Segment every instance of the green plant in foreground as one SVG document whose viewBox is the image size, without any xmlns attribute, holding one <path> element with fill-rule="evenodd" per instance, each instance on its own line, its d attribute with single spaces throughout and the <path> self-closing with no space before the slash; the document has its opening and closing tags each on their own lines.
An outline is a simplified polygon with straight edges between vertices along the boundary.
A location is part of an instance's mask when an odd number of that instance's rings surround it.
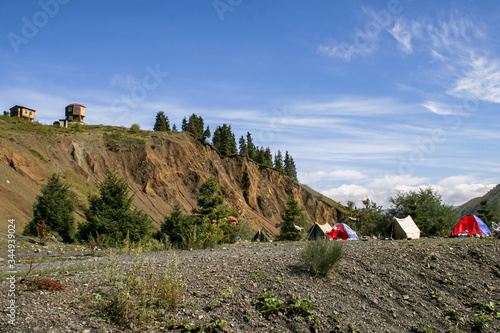
<svg viewBox="0 0 500 333">
<path fill-rule="evenodd" d="M 257 281 L 259 280 L 263 280 L 267 279 L 267 275 L 265 273 L 261 272 L 257 272 L 252 274 L 252 279 L 253 279 Z"/>
<path fill-rule="evenodd" d="M 434 326 L 431 324 L 427 324 L 424 320 L 420 319 L 418 323 L 417 332 L 422 333 L 434 333 Z"/>
<path fill-rule="evenodd" d="M 482 310 L 484 313 L 488 314 L 497 319 L 500 319 L 500 303 L 499 301 L 496 305 L 494 302 L 490 301 L 489 303 L 480 303 Z"/>
<path fill-rule="evenodd" d="M 266 316 L 282 311 L 284 308 L 284 303 L 283 301 L 276 298 L 270 293 L 262 293 L 257 299 L 255 302 L 256 307 L 259 311 L 260 312 Z"/>
<path fill-rule="evenodd" d="M 480 331 L 484 328 L 488 327 L 488 322 L 492 321 L 492 317 L 488 314 L 481 311 L 477 311 L 474 315 L 473 324 L 474 329 Z"/>
<path fill-rule="evenodd" d="M 442 283 L 447 284 L 449 284 L 454 285 L 456 282 L 456 278 L 453 276 L 449 276 L 447 277 L 442 279 Z"/>
<path fill-rule="evenodd" d="M 144 259 L 138 254 L 131 270 L 124 274 L 124 267 L 120 267 L 113 256 L 110 256 L 110 263 L 103 280 L 103 290 L 100 294 L 101 298 L 97 303 L 97 308 L 103 317 L 110 320 L 119 325 L 132 325 L 139 328 L 156 320 L 159 316 L 176 308 L 180 301 L 180 296 L 184 288 L 177 274 L 177 259 L 173 253 L 167 265 L 162 272 L 156 272 L 154 261 Z"/>
<path fill-rule="evenodd" d="M 434 299 L 435 299 L 440 302 L 442 301 L 442 297 L 441 293 L 440 293 L 436 290 L 431 293 L 431 298 Z"/>
<path fill-rule="evenodd" d="M 221 302 L 228 299 L 232 299 L 234 297 L 234 293 L 231 287 L 224 290 L 217 294 L 217 296 L 213 299 L 211 301 L 208 306 L 211 309 L 213 309 Z"/>
<path fill-rule="evenodd" d="M 225 321 L 218 318 L 214 319 L 206 324 L 200 323 L 190 323 L 184 320 L 178 327 L 182 328 L 184 332 L 206 332 L 204 333 L 213 332 L 226 332 L 227 327 L 227 323 Z M 174 324 L 173 328 L 177 328 Z"/>
<path fill-rule="evenodd" d="M 311 304 L 315 302 L 315 300 L 308 301 L 310 300 L 301 299 L 294 294 L 292 294 L 287 302 L 287 308 L 288 312 L 291 316 L 295 318 L 302 317 L 308 317 L 312 316 L 314 312 L 317 308 Z"/>
<path fill-rule="evenodd" d="M 451 322 L 457 327 L 463 327 L 465 324 L 464 318 L 460 317 L 459 316 L 458 311 L 453 309 L 448 309 L 443 315 L 443 317 L 447 320 Z"/>
<path fill-rule="evenodd" d="M 342 247 L 341 243 L 324 239 L 324 240 L 309 241 L 301 254 L 303 265 L 306 270 L 315 274 L 318 276 L 326 277 L 339 263 L 342 257 Z"/>
<path fill-rule="evenodd" d="M 357 328 L 352 324 L 348 324 L 347 329 L 346 327 L 347 332 L 354 333 L 358 333 L 362 332 L 361 329 Z"/>
</svg>

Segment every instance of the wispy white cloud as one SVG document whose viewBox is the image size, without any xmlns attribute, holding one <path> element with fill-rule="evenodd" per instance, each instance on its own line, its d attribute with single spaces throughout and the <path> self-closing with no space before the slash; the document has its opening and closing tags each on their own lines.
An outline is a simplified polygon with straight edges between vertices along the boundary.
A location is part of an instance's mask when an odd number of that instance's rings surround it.
<svg viewBox="0 0 500 333">
<path fill-rule="evenodd" d="M 496 60 L 488 59 L 485 57 L 475 57 L 472 55 L 467 64 L 468 68 L 461 78 L 456 81 L 452 88 L 447 91 L 447 93 L 453 96 L 464 99 L 469 98 L 476 98 L 485 101 L 496 103 L 500 103 L 500 61 Z"/>
<path fill-rule="evenodd" d="M 457 111 L 458 107 L 442 103 L 430 101 L 429 101 L 421 105 L 433 113 L 443 116 L 454 115 L 459 115 L 462 113 L 459 111 Z"/>
<path fill-rule="evenodd" d="M 398 41 L 400 49 L 407 54 L 411 54 L 413 51 L 412 40 L 412 34 L 407 28 L 403 20 L 399 18 L 394 25 L 388 32 Z"/>
</svg>

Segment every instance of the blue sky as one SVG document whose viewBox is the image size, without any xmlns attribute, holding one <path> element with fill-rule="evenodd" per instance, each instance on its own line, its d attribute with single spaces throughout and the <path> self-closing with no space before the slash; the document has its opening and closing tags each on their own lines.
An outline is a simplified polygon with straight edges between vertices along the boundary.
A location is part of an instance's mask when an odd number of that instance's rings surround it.
<svg viewBox="0 0 500 333">
<path fill-rule="evenodd" d="M 349 200 L 359 203 L 367 197 L 386 208 L 390 207 L 389 198 L 400 192 L 431 186 L 441 194 L 445 203 L 456 205 L 483 194 L 500 182 L 500 158 L 498 153 L 500 88 L 500 4 L 496 1 L 422 1 L 400 0 L 372 1 L 278 1 L 237 0 L 183 1 L 68 0 L 13 1 L 2 1 L 0 15 L 0 108 L 6 110 L 17 104 L 37 109 L 37 121 L 49 124 L 62 117 L 66 104 L 81 103 L 87 107 L 86 123 L 126 126 L 137 123 L 144 129 L 151 129 L 157 112 L 161 110 L 179 127 L 183 117 L 196 113 L 213 129 L 224 123 L 231 124 L 237 138 L 249 131 L 258 145 L 271 148 L 272 152 L 288 150 L 296 162 L 300 181 L 344 204 Z"/>
</svg>

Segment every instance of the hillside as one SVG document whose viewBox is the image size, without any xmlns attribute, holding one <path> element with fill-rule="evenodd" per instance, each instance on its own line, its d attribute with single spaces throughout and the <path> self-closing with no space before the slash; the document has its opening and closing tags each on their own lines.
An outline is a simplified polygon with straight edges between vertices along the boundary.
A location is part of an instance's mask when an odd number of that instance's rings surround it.
<svg viewBox="0 0 500 333">
<path fill-rule="evenodd" d="M 475 198 L 472 199 L 458 207 L 457 210 L 461 216 L 475 214 L 477 210 L 481 207 L 480 204 L 482 200 L 487 200 L 490 209 L 496 211 L 500 211 L 500 185 L 498 185 L 492 189 L 487 193 L 484 196 Z"/>
<path fill-rule="evenodd" d="M 255 229 L 264 227 L 273 235 L 277 234 L 276 223 L 280 222 L 286 200 L 292 194 L 305 209 L 308 223 L 312 224 L 316 221 L 322 223 L 336 221 L 343 206 L 316 193 L 274 170 L 260 165 L 241 156 L 223 157 L 211 145 L 201 143 L 186 133 L 140 131 L 131 133 L 130 129 L 106 126 L 83 126 L 75 128 L 59 128 L 0 117 L 0 216 L 3 230 L 8 219 L 16 219 L 18 228 L 24 226 L 32 217 L 32 205 L 50 173 L 57 172 L 62 174 L 76 195 L 77 219 L 83 219 L 83 210 L 87 205 L 87 195 L 96 191 L 96 183 L 101 182 L 109 168 L 126 179 L 134 197 L 133 205 L 149 214 L 157 227 L 177 202 L 187 214 L 195 206 L 201 184 L 212 174 L 220 184 L 222 193 L 226 198 L 226 204 L 240 212 L 240 219 L 245 220 Z"/>
</svg>

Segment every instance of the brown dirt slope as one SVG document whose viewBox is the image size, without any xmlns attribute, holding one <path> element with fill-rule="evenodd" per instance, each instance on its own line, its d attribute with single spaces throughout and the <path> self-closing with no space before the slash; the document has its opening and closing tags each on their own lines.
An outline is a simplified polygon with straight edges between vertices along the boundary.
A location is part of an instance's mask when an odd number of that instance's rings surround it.
<svg viewBox="0 0 500 333">
<path fill-rule="evenodd" d="M 50 173 L 59 172 L 63 174 L 75 193 L 79 219 L 83 219 L 82 212 L 87 203 L 87 195 L 96 191 L 95 184 L 103 179 L 108 169 L 113 170 L 126 179 L 131 190 L 135 195 L 133 203 L 135 207 L 144 211 L 151 216 L 157 226 L 178 202 L 186 213 L 196 206 L 196 200 L 201 184 L 212 174 L 219 183 L 228 206 L 237 210 L 241 218 L 247 221 L 256 229 L 264 227 L 275 236 L 277 232 L 275 224 L 279 222 L 287 198 L 292 194 L 305 209 L 308 223 L 312 224 L 316 221 L 322 223 L 336 221 L 342 205 L 316 194 L 275 170 L 257 164 L 241 156 L 223 157 L 211 146 L 197 141 L 187 133 L 158 132 L 140 131 L 135 134 L 124 128 L 97 126 L 84 126 L 80 129 L 61 129 L 37 124 L 13 123 L 8 119 L 0 118 L 0 224 L 5 230 L 6 220 L 14 218 L 22 228 L 32 217 L 32 205 L 39 194 L 41 185 L 45 183 Z"/>
</svg>

